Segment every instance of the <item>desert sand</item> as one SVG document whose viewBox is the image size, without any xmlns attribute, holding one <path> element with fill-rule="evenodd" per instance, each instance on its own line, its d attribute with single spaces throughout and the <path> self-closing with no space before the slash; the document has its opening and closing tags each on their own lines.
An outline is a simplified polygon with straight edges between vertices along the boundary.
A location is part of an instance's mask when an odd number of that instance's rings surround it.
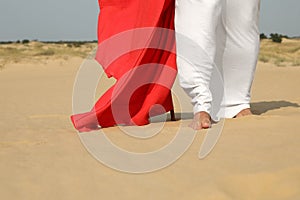
<svg viewBox="0 0 300 200">
<path fill-rule="evenodd" d="M 83 146 L 77 133 L 70 121 L 69 117 L 72 113 L 72 96 L 74 80 L 84 58 L 73 55 L 66 57 L 57 57 L 49 55 L 41 55 L 36 59 L 25 58 L 12 62 L 7 61 L 0 71 L 0 126 L 1 130 L 0 149 L 0 193 L 1 199 L 98 199 L 117 200 L 148 199 L 229 200 L 233 199 L 240 200 L 264 200 L 268 199 L 277 200 L 300 199 L 300 70 L 300 66 L 278 66 L 266 60 L 259 62 L 253 86 L 252 108 L 255 115 L 237 119 L 226 119 L 221 136 L 212 152 L 205 159 L 199 160 L 198 155 L 199 149 L 207 130 L 198 131 L 195 140 L 182 157 L 170 166 L 155 172 L 143 174 L 133 174 L 116 171 L 97 161 Z M 129 151 L 138 152 L 145 152 L 152 151 L 167 144 L 173 137 L 181 121 L 166 122 L 162 131 L 156 136 L 147 140 L 138 140 L 123 134 L 121 130 L 117 127 L 105 129 L 105 134 L 111 139 L 113 143 Z M 108 80 L 101 80 L 101 85 L 98 89 L 98 95 L 106 89 L 112 82 Z M 190 105 L 181 105 L 187 112 Z"/>
</svg>

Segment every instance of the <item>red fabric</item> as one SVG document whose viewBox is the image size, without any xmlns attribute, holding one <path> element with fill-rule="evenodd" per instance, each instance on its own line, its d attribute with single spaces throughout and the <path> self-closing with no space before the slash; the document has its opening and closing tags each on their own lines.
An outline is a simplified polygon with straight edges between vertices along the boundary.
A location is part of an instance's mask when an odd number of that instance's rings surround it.
<svg viewBox="0 0 300 200">
<path fill-rule="evenodd" d="M 100 10 L 98 25 L 98 48 L 96 59 L 102 66 L 108 77 L 114 77 L 117 81 L 96 103 L 90 112 L 72 115 L 71 118 L 74 127 L 81 132 L 91 131 L 99 128 L 98 125 L 102 127 L 110 127 L 118 124 L 133 125 L 145 125 L 149 123 L 149 112 L 153 105 L 158 104 L 163 106 L 164 110 L 158 109 L 153 110 L 154 115 L 161 114 L 173 109 L 172 99 L 170 89 L 175 79 L 176 75 L 175 37 L 173 31 L 162 32 L 150 27 L 159 27 L 174 30 L 174 19 L 175 5 L 174 0 L 99 0 Z M 128 32 L 122 35 L 125 31 L 129 31 L 137 28 L 139 32 Z M 156 84 L 163 81 L 166 85 Z M 129 105 L 125 102 L 129 100 Z M 122 55 L 118 55 L 121 51 Z M 144 82 L 148 84 L 140 84 Z M 145 31 L 141 28 L 146 28 Z"/>
</svg>

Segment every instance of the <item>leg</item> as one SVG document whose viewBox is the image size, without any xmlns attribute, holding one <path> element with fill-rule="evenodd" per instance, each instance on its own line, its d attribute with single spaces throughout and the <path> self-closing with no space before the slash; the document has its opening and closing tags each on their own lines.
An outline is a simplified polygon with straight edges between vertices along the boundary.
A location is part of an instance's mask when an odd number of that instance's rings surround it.
<svg viewBox="0 0 300 200">
<path fill-rule="evenodd" d="M 175 19 L 176 40 L 177 50 L 177 64 L 180 83 L 183 88 L 192 99 L 192 102 L 194 106 L 194 120 L 191 126 L 195 129 L 209 128 L 211 121 L 210 118 L 211 105 L 212 97 L 209 88 L 209 84 L 213 67 L 213 62 L 216 51 L 216 29 L 221 12 L 221 0 L 176 0 Z"/>
<path fill-rule="evenodd" d="M 224 91 L 224 97 L 225 117 L 231 118 L 237 116 L 237 117 L 251 114 L 250 107 L 250 92 L 258 57 L 259 49 L 259 35 L 258 24 L 260 0 L 243 1 L 237 0 L 227 0 L 224 17 L 226 38 L 225 50 L 223 55 L 223 59 Z"/>
<path fill-rule="evenodd" d="M 176 121 L 176 119 L 174 110 L 170 110 L 171 121 Z"/>
</svg>

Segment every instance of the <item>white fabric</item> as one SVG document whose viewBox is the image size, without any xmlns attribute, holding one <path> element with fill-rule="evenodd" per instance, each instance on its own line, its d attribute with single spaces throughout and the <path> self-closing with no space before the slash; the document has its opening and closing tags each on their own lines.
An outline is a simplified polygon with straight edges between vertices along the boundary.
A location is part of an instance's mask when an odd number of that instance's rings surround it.
<svg viewBox="0 0 300 200">
<path fill-rule="evenodd" d="M 209 87 L 215 87 L 212 83 L 217 73 L 213 72 L 216 64 L 221 73 L 224 83 L 224 98 L 222 102 L 222 106 L 226 111 L 221 117 L 229 118 L 233 117 L 242 110 L 250 107 L 250 92 L 256 66 L 259 49 L 259 38 L 258 21 L 260 0 L 249 0 L 245 1 L 239 0 L 176 0 L 175 21 L 175 29 L 178 34 L 183 35 L 193 41 L 194 45 L 186 45 L 184 39 L 176 35 L 177 49 L 178 55 L 185 54 L 179 51 L 186 51 L 191 55 L 192 59 L 187 58 L 180 56 L 177 57 L 177 64 L 180 83 L 183 88 L 192 99 L 194 107 L 194 113 L 205 111 L 211 114 L 213 102 L 216 96 L 220 91 L 212 92 Z M 195 49 L 199 48 L 203 49 L 201 53 Z"/>
</svg>

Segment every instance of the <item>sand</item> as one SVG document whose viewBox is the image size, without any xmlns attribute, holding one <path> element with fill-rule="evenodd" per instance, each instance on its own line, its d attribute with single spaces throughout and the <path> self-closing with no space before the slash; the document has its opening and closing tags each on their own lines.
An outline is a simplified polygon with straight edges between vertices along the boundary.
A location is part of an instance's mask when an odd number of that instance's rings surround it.
<svg viewBox="0 0 300 200">
<path fill-rule="evenodd" d="M 300 118 L 300 67 L 295 66 L 287 67 L 278 67 L 271 64 L 263 63 L 258 64 L 257 73 L 254 81 L 252 105 L 255 115 L 237 119 L 229 119 L 225 121 L 224 127 L 219 141 L 209 156 L 202 160 L 198 159 L 198 152 L 206 131 L 198 131 L 195 139 L 190 147 L 178 161 L 168 167 L 155 172 L 143 174 L 132 174 L 120 172 L 107 167 L 99 162 L 90 155 L 82 144 L 69 119 L 72 112 L 72 96 L 73 84 L 82 59 L 74 57 L 66 60 L 62 59 L 49 59 L 42 62 L 29 63 L 31 62 L 8 63 L 0 72 L 0 125 L 1 129 L 0 152 L 0 199 L 120 199 L 124 200 L 141 199 L 203 199 L 210 200 L 249 199 L 253 200 L 300 199 L 300 130 L 299 126 Z M 164 128 L 160 134 L 148 140 L 137 140 L 125 135 L 116 127 L 105 129 L 106 135 L 117 145 L 129 151 L 140 152 L 152 151 L 168 143 L 174 136 L 180 121 L 166 123 Z M 104 81 L 99 91 L 108 86 L 109 82 Z"/>
</svg>

